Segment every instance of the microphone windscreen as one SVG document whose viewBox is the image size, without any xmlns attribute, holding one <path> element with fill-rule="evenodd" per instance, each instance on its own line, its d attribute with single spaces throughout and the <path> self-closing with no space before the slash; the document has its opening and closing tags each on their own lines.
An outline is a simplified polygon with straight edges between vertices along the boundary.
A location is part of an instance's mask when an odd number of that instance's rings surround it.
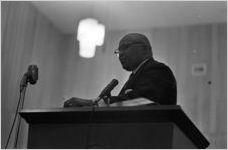
<svg viewBox="0 0 228 150">
<path fill-rule="evenodd" d="M 35 84 L 37 82 L 38 78 L 38 69 L 37 65 L 30 65 L 28 68 L 28 82 L 31 84 Z"/>
</svg>

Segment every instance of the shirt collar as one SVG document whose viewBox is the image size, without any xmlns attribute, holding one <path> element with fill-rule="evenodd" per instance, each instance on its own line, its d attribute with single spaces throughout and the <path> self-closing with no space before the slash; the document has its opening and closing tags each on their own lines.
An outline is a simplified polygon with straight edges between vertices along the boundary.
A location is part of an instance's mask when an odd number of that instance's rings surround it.
<svg viewBox="0 0 228 150">
<path fill-rule="evenodd" d="M 149 59 L 150 58 L 146 59 L 138 65 L 138 67 L 132 71 L 132 74 L 136 74 L 136 73 L 141 67 L 141 66 L 149 60 Z"/>
</svg>

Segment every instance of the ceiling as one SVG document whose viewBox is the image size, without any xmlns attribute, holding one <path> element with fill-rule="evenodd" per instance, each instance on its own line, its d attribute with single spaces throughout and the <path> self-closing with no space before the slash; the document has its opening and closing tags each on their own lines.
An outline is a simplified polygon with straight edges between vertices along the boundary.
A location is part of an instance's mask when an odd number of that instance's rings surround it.
<svg viewBox="0 0 228 150">
<path fill-rule="evenodd" d="M 226 1 L 105 1 L 101 1 L 35 1 L 31 2 L 35 7 L 60 29 L 63 33 L 68 34 L 72 34 L 76 32 L 76 27 L 79 21 L 84 18 L 95 18 L 101 23 L 105 25 L 107 30 L 136 30 L 149 29 L 155 27 L 167 27 L 171 26 L 192 25 L 198 24 L 217 23 L 226 22 L 227 16 L 227 5 Z"/>
</svg>

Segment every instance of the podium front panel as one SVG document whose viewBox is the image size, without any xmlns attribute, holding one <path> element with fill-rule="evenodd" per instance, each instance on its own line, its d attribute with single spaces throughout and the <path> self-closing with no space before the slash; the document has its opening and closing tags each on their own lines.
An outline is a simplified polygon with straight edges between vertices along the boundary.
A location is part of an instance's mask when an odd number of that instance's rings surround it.
<svg viewBox="0 0 228 150">
<path fill-rule="evenodd" d="M 173 123 L 112 123 L 104 124 L 103 123 L 99 124 L 45 124 L 33 125 L 29 127 L 29 131 L 28 148 L 42 148 L 50 149 L 62 148 L 60 149 L 78 148 L 82 149 L 89 148 L 93 148 L 108 149 L 112 148 L 117 149 L 124 148 L 134 148 L 138 149 L 143 148 L 171 148 L 172 146 L 173 131 L 174 125 Z"/>
</svg>

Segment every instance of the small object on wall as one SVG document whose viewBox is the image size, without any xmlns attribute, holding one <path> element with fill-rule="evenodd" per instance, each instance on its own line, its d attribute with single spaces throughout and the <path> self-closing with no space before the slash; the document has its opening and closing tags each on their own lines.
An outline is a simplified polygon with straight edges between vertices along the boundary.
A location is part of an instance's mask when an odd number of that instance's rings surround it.
<svg viewBox="0 0 228 150">
<path fill-rule="evenodd" d="M 206 75 L 207 71 L 207 67 L 205 63 L 200 63 L 196 64 L 192 64 L 192 67 L 191 72 L 193 76 L 202 76 Z"/>
</svg>

